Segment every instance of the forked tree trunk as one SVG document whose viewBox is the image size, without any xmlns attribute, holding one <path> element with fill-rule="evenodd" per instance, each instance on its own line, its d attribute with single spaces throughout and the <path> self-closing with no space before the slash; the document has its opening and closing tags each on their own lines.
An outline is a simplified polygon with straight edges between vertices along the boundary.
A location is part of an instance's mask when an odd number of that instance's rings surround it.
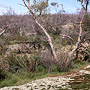
<svg viewBox="0 0 90 90">
<path fill-rule="evenodd" d="M 67 63 L 68 61 L 69 63 L 69 60 L 76 50 L 78 49 L 81 42 L 82 32 L 82 24 L 85 14 L 86 16 L 87 11 L 87 7 L 89 3 L 89 0 L 87 0 L 86 7 L 84 6 L 83 1 L 84 0 L 80 0 L 82 1 L 78 0 L 80 1 L 83 8 L 85 11 L 85 12 L 82 17 L 80 23 L 79 27 L 80 25 L 80 30 L 78 38 L 78 40 L 75 47 L 68 55 Z"/>
<path fill-rule="evenodd" d="M 69 60 L 77 49 L 78 49 L 81 42 L 82 32 L 82 25 L 83 19 L 86 13 L 85 11 L 85 13 L 82 17 L 80 23 L 79 27 L 80 25 L 79 37 L 78 35 L 78 40 L 76 44 L 74 49 L 70 52 L 69 52 L 67 61 L 65 62 L 69 62 Z"/>
</svg>

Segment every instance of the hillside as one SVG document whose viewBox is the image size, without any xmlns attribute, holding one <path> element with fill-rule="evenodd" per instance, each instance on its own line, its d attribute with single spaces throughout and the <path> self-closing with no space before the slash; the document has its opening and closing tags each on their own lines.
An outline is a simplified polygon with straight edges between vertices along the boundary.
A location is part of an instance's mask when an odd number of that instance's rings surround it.
<svg viewBox="0 0 90 90">
<path fill-rule="evenodd" d="M 31 15 L 4 15 L 0 16 L 0 64 L 0 88 L 8 86 L 11 86 L 21 84 L 43 77 L 45 77 L 44 75 L 48 76 L 48 74 L 51 75 L 59 74 L 63 73 L 68 72 L 73 69 L 76 68 L 81 65 L 84 65 L 90 62 L 90 32 L 89 21 L 90 17 L 86 18 L 83 21 L 83 23 L 80 27 L 81 14 L 45 14 L 41 16 L 36 15 L 37 20 L 40 24 L 39 25 L 35 23 L 35 21 L 32 17 Z M 71 78 L 62 78 L 61 76 L 61 78 L 57 83 L 61 80 L 66 83 Z M 52 41 L 53 47 L 53 48 L 57 57 L 57 61 L 56 61 L 52 50 L 51 43 Z M 40 27 L 41 24 L 48 34 L 47 36 Z M 49 41 L 48 37 L 47 37 L 49 35 L 51 41 Z M 81 27 L 83 32 L 80 34 Z M 73 52 L 73 53 L 70 57 L 71 52 Z M 55 79 L 56 80 L 58 77 L 55 78 Z M 40 80 L 44 80 L 45 81 L 46 80 L 42 79 Z M 52 80 L 52 78 L 49 79 Z M 38 82 L 38 80 L 35 81 Z M 47 84 L 48 86 L 50 85 L 48 84 Z M 80 36 L 80 41 L 79 39 Z"/>
</svg>

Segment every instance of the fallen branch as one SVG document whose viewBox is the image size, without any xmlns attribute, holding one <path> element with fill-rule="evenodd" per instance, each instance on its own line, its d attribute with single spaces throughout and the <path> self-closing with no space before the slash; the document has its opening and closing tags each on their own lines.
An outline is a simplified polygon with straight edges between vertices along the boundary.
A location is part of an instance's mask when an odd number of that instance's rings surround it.
<svg viewBox="0 0 90 90">
<path fill-rule="evenodd" d="M 5 28 L 0 34 L 0 37 L 6 30 Z"/>
</svg>

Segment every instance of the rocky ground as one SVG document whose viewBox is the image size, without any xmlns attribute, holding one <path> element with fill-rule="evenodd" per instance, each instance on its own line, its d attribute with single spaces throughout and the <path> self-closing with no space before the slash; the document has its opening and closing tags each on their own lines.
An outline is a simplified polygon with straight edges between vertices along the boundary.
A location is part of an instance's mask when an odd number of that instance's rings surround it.
<svg viewBox="0 0 90 90">
<path fill-rule="evenodd" d="M 41 79 L 35 80 L 23 85 L 18 86 L 6 87 L 0 89 L 1 90 L 62 90 L 60 89 L 68 90 L 66 89 L 71 90 L 73 89 L 71 88 L 70 87 L 69 82 L 74 79 L 71 79 L 71 78 L 79 75 L 90 74 L 90 71 L 87 70 L 87 68 L 90 68 L 90 65 L 89 65 L 72 73 L 65 75 L 58 76 L 54 77 L 48 77 Z"/>
</svg>

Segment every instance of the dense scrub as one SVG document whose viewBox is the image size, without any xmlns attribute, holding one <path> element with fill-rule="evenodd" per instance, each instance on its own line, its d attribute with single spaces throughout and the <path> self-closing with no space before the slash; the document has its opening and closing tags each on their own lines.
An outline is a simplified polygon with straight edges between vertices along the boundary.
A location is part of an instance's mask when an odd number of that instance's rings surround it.
<svg viewBox="0 0 90 90">
<path fill-rule="evenodd" d="M 6 29 L 6 32 L 1 36 L 0 37 L 0 87 L 2 87 L 10 85 L 17 84 L 22 82 L 23 84 L 23 80 L 29 81 L 29 80 L 37 78 L 45 74 L 55 74 L 57 73 L 69 71 L 69 70 L 74 68 L 74 64 L 78 62 L 86 61 L 89 62 L 90 60 L 90 35 L 90 27 L 89 22 L 90 17 L 88 15 L 85 19 L 83 23 L 83 31 L 82 40 L 81 44 L 75 53 L 70 59 L 73 62 L 66 62 L 68 57 L 68 53 L 73 49 L 77 41 L 79 30 L 78 24 L 80 20 L 80 14 L 52 14 L 54 15 L 49 14 L 47 15 L 43 15 L 39 17 L 37 16 L 38 21 L 42 24 L 47 31 L 51 37 L 54 44 L 55 50 L 58 58 L 58 62 L 55 61 L 52 54 L 51 50 L 46 37 L 42 31 L 36 23 L 35 25 L 34 19 L 33 21 L 32 16 L 26 15 L 20 16 L 22 15 L 6 15 L 0 16 L 0 32 L 4 29 Z M 9 79 L 9 83 L 7 82 Z"/>
</svg>

